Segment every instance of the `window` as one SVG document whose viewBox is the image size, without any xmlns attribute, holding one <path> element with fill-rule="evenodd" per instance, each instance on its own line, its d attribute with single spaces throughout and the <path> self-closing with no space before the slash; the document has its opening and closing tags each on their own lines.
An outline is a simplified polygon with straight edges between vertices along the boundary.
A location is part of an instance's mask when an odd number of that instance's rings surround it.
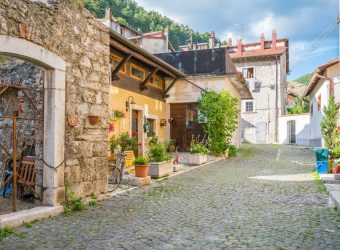
<svg viewBox="0 0 340 250">
<path fill-rule="evenodd" d="M 194 118 L 194 105 L 192 104 L 187 104 L 186 107 L 186 127 L 187 129 L 191 129 L 193 128 Z"/>
<path fill-rule="evenodd" d="M 320 111 L 321 107 L 321 93 L 318 97 L 317 101 L 318 111 Z"/>
<path fill-rule="evenodd" d="M 159 77 L 159 76 L 155 76 L 151 78 L 150 81 L 150 85 L 161 89 L 163 88 L 163 82 L 162 78 Z"/>
<path fill-rule="evenodd" d="M 155 120 L 153 119 L 148 118 L 147 121 L 148 126 L 148 130 L 147 133 L 148 137 L 151 137 L 155 135 L 156 134 L 155 127 Z"/>
<path fill-rule="evenodd" d="M 310 113 L 312 117 L 313 115 L 313 103 L 312 103 L 310 109 Z"/>
<path fill-rule="evenodd" d="M 122 60 L 123 59 L 118 57 L 118 56 L 114 56 L 111 58 L 112 64 L 112 70 L 114 70 Z M 126 71 L 125 63 L 122 68 L 121 67 L 120 72 L 125 73 Z"/>
<path fill-rule="evenodd" d="M 249 101 L 245 102 L 245 112 L 254 112 L 254 105 L 253 101 Z"/>
<path fill-rule="evenodd" d="M 247 68 L 242 68 L 242 73 L 245 79 L 246 78 L 254 78 L 254 67 L 249 67 Z"/>
<path fill-rule="evenodd" d="M 144 80 L 145 78 L 145 70 L 142 68 L 134 64 L 131 64 L 130 71 L 130 75 L 134 78 L 138 79 L 139 80 Z"/>
</svg>

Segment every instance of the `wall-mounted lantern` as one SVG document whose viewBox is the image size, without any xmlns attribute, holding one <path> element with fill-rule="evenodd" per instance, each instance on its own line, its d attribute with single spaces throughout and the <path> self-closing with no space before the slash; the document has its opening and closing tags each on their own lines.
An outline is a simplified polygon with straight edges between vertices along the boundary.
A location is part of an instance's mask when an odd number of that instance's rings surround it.
<svg viewBox="0 0 340 250">
<path fill-rule="evenodd" d="M 129 96 L 127 101 L 126 102 L 126 111 L 129 111 L 130 109 L 130 105 L 132 105 L 136 104 L 133 97 L 131 96 Z M 131 97 L 131 102 L 130 100 Z"/>
</svg>

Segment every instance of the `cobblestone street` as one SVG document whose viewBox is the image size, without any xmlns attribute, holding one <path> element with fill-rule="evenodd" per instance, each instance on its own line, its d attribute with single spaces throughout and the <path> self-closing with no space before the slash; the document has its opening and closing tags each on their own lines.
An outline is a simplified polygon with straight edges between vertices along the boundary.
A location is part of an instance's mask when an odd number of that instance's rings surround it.
<svg viewBox="0 0 340 250">
<path fill-rule="evenodd" d="M 95 206 L 89 207 L 85 212 L 77 212 L 33 223 L 31 228 L 21 227 L 11 236 L 0 242 L 0 248 L 9 249 L 136 249 L 208 249 L 237 248 L 252 249 L 256 248 L 267 249 L 340 249 L 340 235 L 335 223 L 338 215 L 328 203 L 328 196 L 317 192 L 317 187 L 308 174 L 298 178 L 299 174 L 312 173 L 314 156 L 311 150 L 286 146 L 263 146 L 245 145 L 237 157 L 209 165 L 157 183 L 147 188 L 135 190 L 102 202 Z M 283 180 L 258 179 L 248 177 L 263 176 L 277 176 L 295 174 Z"/>
</svg>

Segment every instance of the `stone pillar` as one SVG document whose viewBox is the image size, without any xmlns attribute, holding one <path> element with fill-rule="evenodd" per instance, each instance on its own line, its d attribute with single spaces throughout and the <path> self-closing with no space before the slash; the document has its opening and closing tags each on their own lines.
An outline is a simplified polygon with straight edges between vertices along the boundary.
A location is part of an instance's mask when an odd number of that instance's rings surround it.
<svg viewBox="0 0 340 250">
<path fill-rule="evenodd" d="M 65 72 L 57 69 L 53 70 L 47 70 L 44 91 L 44 149 L 44 162 L 45 160 L 43 171 L 43 187 L 45 188 L 43 200 L 45 204 L 52 205 L 59 205 L 64 201 L 65 197 L 64 172 L 65 142 Z"/>
</svg>

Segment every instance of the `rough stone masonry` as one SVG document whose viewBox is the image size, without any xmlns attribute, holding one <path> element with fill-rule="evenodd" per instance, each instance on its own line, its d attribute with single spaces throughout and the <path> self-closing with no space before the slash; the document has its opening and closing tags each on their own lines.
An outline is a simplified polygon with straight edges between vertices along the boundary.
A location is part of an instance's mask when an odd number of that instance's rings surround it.
<svg viewBox="0 0 340 250">
<path fill-rule="evenodd" d="M 66 61 L 66 115 L 65 119 L 78 117 L 79 123 L 74 128 L 66 124 L 65 131 L 65 162 L 60 168 L 64 171 L 65 185 L 70 187 L 75 192 L 76 196 L 83 196 L 96 195 L 107 192 L 107 173 L 106 169 L 107 161 L 107 124 L 104 118 L 108 110 L 109 74 L 109 31 L 101 24 L 76 1 L 70 0 L 54 0 L 52 4 L 45 4 L 41 1 L 21 0 L 1 0 L 0 5 L 0 35 L 9 36 L 24 39 L 41 46 L 54 53 Z M 90 114 L 102 117 L 100 125 L 91 125 L 88 118 Z M 61 187 L 56 194 L 60 203 L 65 199 L 65 188 Z"/>
</svg>

